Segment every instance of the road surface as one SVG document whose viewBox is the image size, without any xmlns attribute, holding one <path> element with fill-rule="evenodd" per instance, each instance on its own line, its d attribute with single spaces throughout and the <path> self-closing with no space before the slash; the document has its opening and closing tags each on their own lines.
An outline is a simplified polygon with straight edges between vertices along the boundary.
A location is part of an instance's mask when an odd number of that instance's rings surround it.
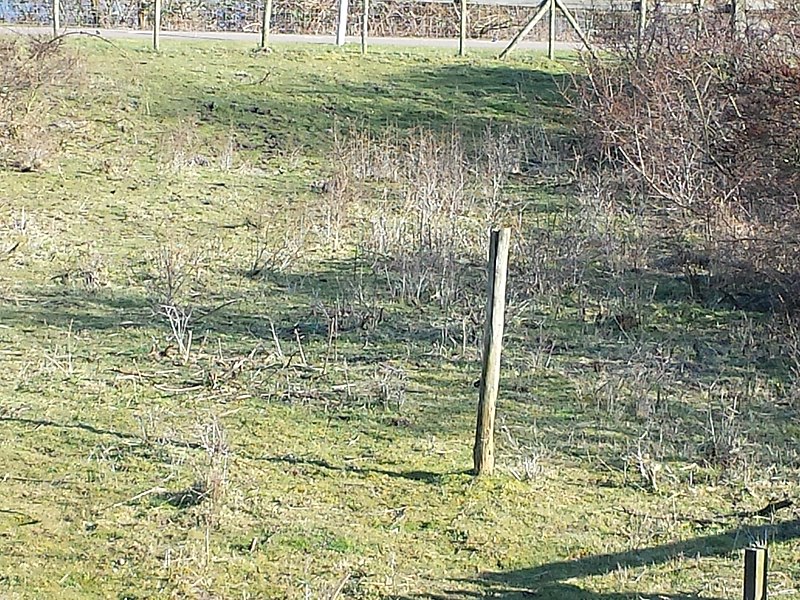
<svg viewBox="0 0 800 600">
<path fill-rule="evenodd" d="M 178 40 L 189 41 L 194 40 L 247 42 L 257 45 L 260 40 L 260 33 L 168 31 L 164 30 L 160 36 L 162 40 Z M 372 37 L 369 40 L 370 45 L 378 46 L 447 48 L 458 49 L 458 39 L 425 38 Z M 152 38 L 152 30 L 106 29 L 84 28 L 66 28 L 63 32 L 96 34 L 108 39 L 148 40 Z M 335 35 L 307 35 L 270 33 L 270 44 L 335 44 Z M 15 26 L 1 24 L 0 34 L 51 35 L 53 29 L 45 27 Z M 493 49 L 499 52 L 508 44 L 508 40 L 493 41 L 484 39 L 467 40 L 466 47 L 470 49 Z M 533 41 L 522 41 L 517 48 L 543 52 L 547 50 L 547 42 Z M 556 42 L 556 50 L 561 51 L 579 50 L 583 44 L 571 42 Z M 360 44 L 360 37 L 352 36 L 347 38 L 347 44 Z"/>
</svg>

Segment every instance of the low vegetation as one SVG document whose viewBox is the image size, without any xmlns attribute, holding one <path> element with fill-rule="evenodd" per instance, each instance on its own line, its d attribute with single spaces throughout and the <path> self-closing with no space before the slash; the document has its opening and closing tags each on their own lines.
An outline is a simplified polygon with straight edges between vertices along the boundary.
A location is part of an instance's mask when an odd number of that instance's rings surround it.
<svg viewBox="0 0 800 600">
<path fill-rule="evenodd" d="M 574 113 L 561 94 L 581 65 L 522 55 L 503 65 L 480 55 L 460 60 L 437 52 L 376 49 L 367 57 L 331 48 L 278 47 L 268 55 L 243 46 L 175 43 L 157 55 L 137 45 L 73 39 L 52 60 L 81 64 L 82 77 L 54 77 L 36 94 L 43 107 L 29 126 L 48 132 L 54 150 L 33 170 L 6 163 L 0 173 L 0 430 L 0 596 L 11 598 L 525 598 L 612 600 L 627 598 L 730 598 L 739 594 L 740 548 L 765 536 L 772 543 L 772 590 L 793 598 L 800 549 L 790 499 L 797 496 L 798 338 L 790 317 L 697 298 L 693 273 L 674 267 L 674 247 L 653 240 L 649 217 L 606 191 L 607 172 L 575 159 Z M 498 223 L 513 226 L 507 334 L 498 427 L 499 474 L 475 480 L 470 472 L 484 294 L 486 231 Z"/>
</svg>

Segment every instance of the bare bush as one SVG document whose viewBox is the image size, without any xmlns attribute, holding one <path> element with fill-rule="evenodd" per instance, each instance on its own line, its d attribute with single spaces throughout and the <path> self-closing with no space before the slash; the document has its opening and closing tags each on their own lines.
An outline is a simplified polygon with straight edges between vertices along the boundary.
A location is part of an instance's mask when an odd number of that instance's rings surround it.
<svg viewBox="0 0 800 600">
<path fill-rule="evenodd" d="M 63 39 L 45 40 L 33 37 L 22 39 L 14 37 L 4 37 L 0 42 L 0 166 L 26 172 L 40 169 L 46 157 L 57 144 L 57 140 L 48 134 L 46 114 L 49 102 L 48 93 L 61 84 L 74 79 L 78 71 L 78 60 L 63 47 Z"/>
<path fill-rule="evenodd" d="M 753 24 L 746 34 L 733 35 L 727 22 L 698 15 L 694 21 L 656 12 L 644 40 L 637 42 L 632 30 L 619 29 L 604 43 L 612 58 L 586 59 L 586 76 L 576 76 L 569 95 L 578 113 L 581 158 L 587 173 L 602 174 L 602 190 L 620 211 L 639 218 L 653 236 L 652 246 L 662 248 L 687 275 L 707 275 L 706 285 L 692 285 L 698 299 L 743 308 L 797 307 L 800 212 L 798 201 L 800 190 L 800 70 L 797 66 L 797 8 L 793 8 Z"/>
<path fill-rule="evenodd" d="M 534 144 L 541 144 L 541 139 L 532 140 L 530 135 L 507 129 L 489 128 L 482 135 L 470 140 L 455 130 L 441 134 L 422 129 L 403 135 L 397 132 L 384 133 L 377 137 L 350 131 L 337 146 L 337 173 L 326 183 L 331 229 L 340 229 L 349 206 L 364 206 L 357 201 L 369 198 L 368 227 L 362 233 L 360 251 L 371 263 L 376 275 L 384 280 L 391 297 L 414 304 L 433 303 L 444 309 L 468 300 L 480 280 L 474 276 L 482 264 L 487 226 L 508 221 L 514 209 L 506 191 L 509 179 L 527 169 Z"/>
<path fill-rule="evenodd" d="M 281 222 L 264 206 L 260 206 L 256 212 L 246 222 L 252 232 L 250 265 L 245 273 L 248 278 L 258 278 L 266 274 L 282 273 L 289 269 L 296 266 L 307 247 L 310 234 L 311 224 L 304 211 L 294 216 L 293 223 L 290 227 Z"/>
<path fill-rule="evenodd" d="M 156 314 L 162 317 L 170 327 L 170 339 L 176 345 L 183 363 L 188 362 L 191 353 L 193 338 L 193 308 L 189 299 L 192 284 L 200 275 L 203 265 L 203 254 L 171 244 L 161 246 L 155 260 L 156 270 L 151 279 L 151 288 Z"/>
</svg>

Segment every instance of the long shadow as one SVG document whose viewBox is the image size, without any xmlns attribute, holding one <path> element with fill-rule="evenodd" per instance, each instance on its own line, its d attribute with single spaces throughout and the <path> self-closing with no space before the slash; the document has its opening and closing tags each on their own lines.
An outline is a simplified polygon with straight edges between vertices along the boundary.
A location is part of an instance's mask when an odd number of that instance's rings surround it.
<svg viewBox="0 0 800 600">
<path fill-rule="evenodd" d="M 446 476 L 468 474 L 468 471 L 455 471 L 443 473 L 438 473 L 427 471 L 392 471 L 387 469 L 346 466 L 337 466 L 324 459 L 289 455 L 271 456 L 256 458 L 261 461 L 278 464 L 311 466 L 329 471 L 346 473 L 367 474 L 375 474 L 433 485 L 440 485 Z"/>
<path fill-rule="evenodd" d="M 109 436 L 124 440 L 135 441 L 145 446 L 146 441 L 140 436 L 127 432 L 99 428 L 87 423 L 80 422 L 76 423 L 63 423 L 45 419 L 34 419 L 18 417 L 0 416 L 0 424 L 5 423 L 11 423 L 32 426 L 37 428 L 42 427 L 51 427 L 65 429 L 77 429 L 98 435 Z M 169 438 L 159 438 L 157 443 L 181 448 L 198 449 L 203 449 L 202 445 L 197 443 Z"/>
<path fill-rule="evenodd" d="M 427 598 L 437 600 L 455 600 L 482 597 L 500 598 L 510 600 L 535 597 L 550 600 L 620 600 L 624 598 L 686 600 L 701 600 L 696 593 L 683 592 L 673 593 L 634 593 L 628 594 L 591 592 L 563 582 L 574 579 L 605 575 L 621 569 L 638 568 L 661 564 L 683 557 L 723 557 L 766 539 L 770 543 L 780 543 L 800 538 L 800 518 L 771 525 L 736 527 L 719 534 L 704 536 L 643 549 L 592 556 L 574 560 L 555 562 L 529 568 L 503 572 L 487 573 L 473 579 L 453 580 L 454 589 L 442 593 L 407 596 L 404 600 Z M 459 583 L 464 587 L 458 590 Z"/>
</svg>

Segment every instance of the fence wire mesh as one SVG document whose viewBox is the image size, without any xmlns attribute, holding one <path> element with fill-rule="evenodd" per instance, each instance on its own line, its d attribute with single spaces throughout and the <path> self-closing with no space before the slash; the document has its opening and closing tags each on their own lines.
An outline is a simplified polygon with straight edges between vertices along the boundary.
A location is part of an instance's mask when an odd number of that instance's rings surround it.
<svg viewBox="0 0 800 600">
<path fill-rule="evenodd" d="M 459 3 L 454 1 L 384 0 L 370 3 L 369 30 L 371 36 L 452 38 L 459 35 Z M 260 29 L 263 2 L 256 0 L 164 0 L 162 7 L 162 30 L 256 32 Z M 152 27 L 153 0 L 60 0 L 61 25 L 67 27 L 121 28 L 147 29 Z M 338 11 L 338 0 L 276 0 L 273 5 L 271 31 L 275 33 L 329 35 L 335 31 Z M 504 39 L 514 35 L 535 11 L 536 7 L 475 4 L 469 8 L 468 34 L 470 38 Z M 52 0 L 0 0 L 0 23 L 19 25 L 48 25 L 52 23 Z M 360 33 L 362 2 L 351 0 L 348 22 L 348 36 Z M 590 10 L 574 11 L 582 27 L 589 31 L 593 30 L 597 12 Z M 573 36 L 569 25 L 560 14 L 556 26 L 559 39 L 571 40 Z M 547 23 L 541 23 L 531 34 L 530 39 L 547 39 Z"/>
</svg>

